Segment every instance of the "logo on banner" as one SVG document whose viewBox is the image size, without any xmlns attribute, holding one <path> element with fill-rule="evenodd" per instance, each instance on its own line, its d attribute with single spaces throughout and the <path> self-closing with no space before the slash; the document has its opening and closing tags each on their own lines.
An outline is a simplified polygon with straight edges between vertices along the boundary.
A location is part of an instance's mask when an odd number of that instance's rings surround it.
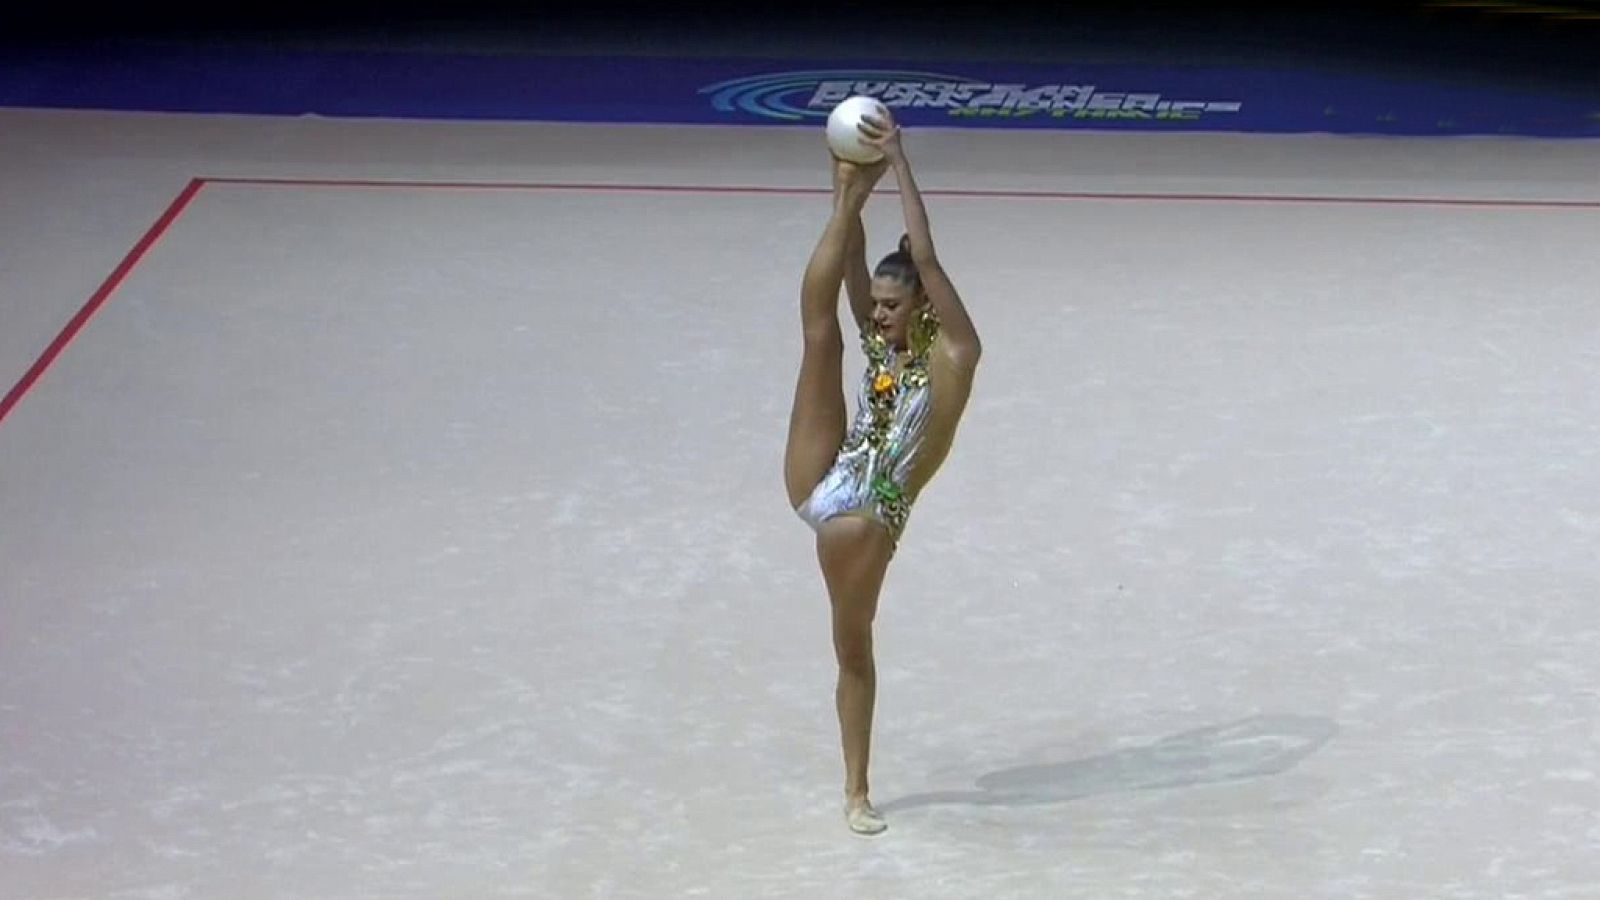
<svg viewBox="0 0 1600 900">
<path fill-rule="evenodd" d="M 825 70 L 766 74 L 720 82 L 701 88 L 700 93 L 710 95 L 714 110 L 731 113 L 741 112 L 774 119 L 794 121 L 825 118 L 834 106 L 851 95 L 874 96 L 892 109 L 940 109 L 955 117 L 1020 119 L 1032 117 L 1060 119 L 1150 121 L 1196 121 L 1205 115 L 1237 113 L 1242 105 L 1239 101 L 1171 99 L 1157 93 L 1138 91 L 1106 91 L 1090 84 L 1048 84 L 1000 83 L 925 72 L 864 70 L 840 71 Z"/>
</svg>

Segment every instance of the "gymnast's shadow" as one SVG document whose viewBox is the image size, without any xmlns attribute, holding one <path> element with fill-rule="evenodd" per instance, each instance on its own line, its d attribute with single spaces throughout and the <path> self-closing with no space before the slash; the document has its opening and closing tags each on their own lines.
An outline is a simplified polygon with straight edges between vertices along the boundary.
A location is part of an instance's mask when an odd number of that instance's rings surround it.
<svg viewBox="0 0 1600 900">
<path fill-rule="evenodd" d="M 935 805 L 1024 806 L 1064 802 L 1096 795 L 1224 783 L 1273 776 L 1287 771 L 1328 743 L 1339 731 L 1337 724 L 1329 719 L 1289 715 L 1265 715 L 1173 735 L 1153 743 L 1079 760 L 1012 767 L 984 774 L 976 780 L 977 790 L 931 792 L 907 795 L 878 806 L 885 813 Z"/>
</svg>

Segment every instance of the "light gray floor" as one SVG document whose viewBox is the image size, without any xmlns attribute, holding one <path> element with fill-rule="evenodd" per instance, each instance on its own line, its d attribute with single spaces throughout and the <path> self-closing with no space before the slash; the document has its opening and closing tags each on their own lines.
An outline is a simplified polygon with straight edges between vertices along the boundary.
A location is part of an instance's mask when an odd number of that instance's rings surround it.
<svg viewBox="0 0 1600 900">
<path fill-rule="evenodd" d="M 21 898 L 406 897 L 1586 897 L 1600 881 L 1600 562 L 1600 210 L 1230 202 L 934 198 L 935 234 L 985 336 L 986 362 L 953 456 L 914 514 L 879 615 L 880 697 L 872 782 L 891 831 L 869 842 L 844 831 L 826 609 L 806 529 L 785 507 L 778 463 L 798 352 L 797 278 L 827 211 L 823 196 L 209 186 L 0 429 L 0 896 Z M 790 131 L 225 119 L 0 111 L 0 388 L 13 383 L 191 176 L 226 175 L 820 187 L 827 179 L 815 135 Z M 907 137 L 928 188 L 1600 200 L 1597 143 L 928 132 Z M 874 256 L 900 234 L 894 197 L 869 210 Z"/>
</svg>

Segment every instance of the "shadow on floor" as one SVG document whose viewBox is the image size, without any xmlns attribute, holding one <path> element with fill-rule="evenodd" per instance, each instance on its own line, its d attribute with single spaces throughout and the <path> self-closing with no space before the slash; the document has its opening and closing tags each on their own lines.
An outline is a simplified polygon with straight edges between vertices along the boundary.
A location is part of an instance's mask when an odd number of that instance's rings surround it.
<svg viewBox="0 0 1600 900">
<path fill-rule="evenodd" d="M 1340 730 L 1331 719 L 1291 715 L 1265 715 L 1177 734 L 1146 745 L 1079 760 L 1012 767 L 987 773 L 976 779 L 976 790 L 926 792 L 895 798 L 878 806 L 883 813 L 940 805 L 1023 806 L 1063 802 L 1086 797 L 1125 792 L 1215 784 L 1266 777 L 1286 772 L 1329 742 Z"/>
</svg>

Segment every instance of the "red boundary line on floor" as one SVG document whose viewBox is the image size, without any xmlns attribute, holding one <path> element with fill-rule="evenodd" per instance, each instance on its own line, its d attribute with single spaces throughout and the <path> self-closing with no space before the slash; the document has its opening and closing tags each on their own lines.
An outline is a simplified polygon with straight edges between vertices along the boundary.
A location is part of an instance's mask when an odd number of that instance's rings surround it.
<svg viewBox="0 0 1600 900">
<path fill-rule="evenodd" d="M 177 220 L 206 184 L 204 179 L 196 178 L 191 180 L 86 302 L 21 378 L 0 401 L 0 423 L 4 422 L 6 418 L 49 367 L 86 325 L 89 320 L 107 301 L 138 264 Z"/>
<path fill-rule="evenodd" d="M 1263 203 L 1414 205 L 1493 208 L 1600 209 L 1600 201 L 1427 197 L 1387 197 L 1320 195 L 1282 195 L 1040 191 L 989 189 L 922 189 L 923 196 L 948 198 Z M 214 177 L 201 180 L 216 185 L 310 187 L 366 189 L 400 188 L 442 190 L 531 191 L 559 192 L 763 195 L 794 196 L 829 195 L 830 187 L 773 187 L 769 186 L 510 182 L 490 182 Z"/>
<path fill-rule="evenodd" d="M 404 189 L 683 194 L 809 196 L 828 195 L 829 187 L 790 187 L 573 183 L 499 182 L 220 177 L 198 177 L 191 180 L 0 402 L 1 423 L 180 217 L 206 185 L 372 189 Z M 1000 190 L 924 189 L 924 196 L 951 198 L 1107 201 L 1211 202 L 1429 206 L 1509 209 L 1546 209 L 1600 210 L 1600 200 L 1537 200 L 1430 197 L 1356 197 L 1305 195 L 1208 194 Z"/>
</svg>

